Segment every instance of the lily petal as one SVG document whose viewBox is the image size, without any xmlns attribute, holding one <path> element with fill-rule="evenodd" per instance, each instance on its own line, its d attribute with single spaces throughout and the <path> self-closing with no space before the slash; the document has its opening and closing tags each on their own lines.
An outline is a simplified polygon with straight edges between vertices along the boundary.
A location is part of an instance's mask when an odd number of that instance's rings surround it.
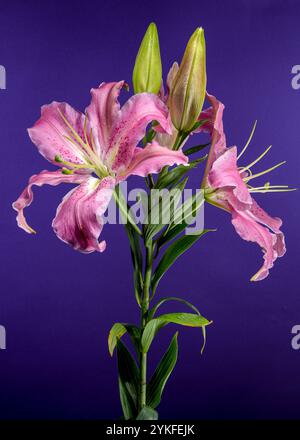
<svg viewBox="0 0 300 440">
<path fill-rule="evenodd" d="M 73 136 L 70 129 L 64 120 L 64 117 L 78 135 L 80 139 L 84 140 L 84 122 L 85 118 L 83 114 L 74 109 L 66 103 L 60 103 L 55 101 L 48 105 L 44 105 L 41 109 L 41 117 L 28 131 L 30 137 L 32 141 L 37 147 L 39 151 L 47 160 L 56 165 L 55 156 L 60 156 L 65 161 L 71 162 L 75 164 L 84 164 L 85 154 L 80 145 Z M 74 139 L 73 143 L 66 137 Z"/>
<path fill-rule="evenodd" d="M 282 225 L 282 221 L 280 218 L 276 217 L 272 217 L 258 205 L 258 204 L 252 197 L 252 201 L 250 209 L 251 215 L 253 218 L 255 220 L 266 226 L 274 232 L 276 233 L 280 233 L 280 228 Z"/>
<path fill-rule="evenodd" d="M 124 86 L 125 82 L 123 81 L 117 82 L 103 83 L 96 89 L 91 89 L 92 100 L 86 111 L 92 127 L 94 141 L 97 151 L 100 156 L 107 151 L 109 144 L 109 139 L 112 127 L 117 117 L 120 110 L 120 105 L 118 99 L 121 90 Z"/>
<path fill-rule="evenodd" d="M 12 205 L 13 209 L 17 211 L 17 225 L 28 233 L 36 233 L 28 224 L 24 215 L 24 209 L 32 203 L 33 199 L 33 195 L 32 186 L 38 186 L 40 187 L 46 184 L 53 186 L 59 185 L 61 183 L 75 183 L 79 184 L 87 179 L 87 175 L 83 175 L 77 174 L 66 175 L 62 174 L 61 170 L 53 171 L 49 171 L 45 170 L 40 173 L 32 176 L 29 180 L 28 186 L 25 188 L 19 197 Z"/>
<path fill-rule="evenodd" d="M 257 273 L 251 278 L 251 281 L 257 281 L 262 280 L 268 276 L 270 270 L 273 266 L 275 260 L 279 257 L 283 256 L 286 250 L 284 240 L 284 235 L 280 232 L 275 234 L 270 232 L 267 228 L 258 223 L 250 217 L 247 212 L 240 212 L 233 211 L 232 216 L 232 223 L 235 228 L 237 233 L 245 240 L 257 243 L 262 249 L 264 253 L 264 263 Z"/>
<path fill-rule="evenodd" d="M 93 177 L 90 177 L 79 186 L 68 193 L 63 199 L 57 210 L 56 216 L 52 224 L 54 230 L 57 236 L 63 241 L 69 244 L 76 250 L 86 253 L 90 253 L 96 251 L 103 252 L 107 246 L 105 241 L 98 242 L 99 236 L 103 228 L 103 220 L 102 215 L 106 210 L 111 198 L 115 184 L 115 180 L 111 177 L 107 177 L 101 180 Z"/>
<path fill-rule="evenodd" d="M 158 121 L 164 130 L 169 133 L 173 132 L 168 110 L 164 103 L 156 95 L 147 93 L 141 93 L 131 97 L 122 108 L 112 130 L 110 141 L 110 146 L 107 152 L 106 161 L 107 165 L 114 171 L 118 173 L 123 173 L 128 167 L 131 162 L 136 147 L 139 142 L 144 136 L 147 125 L 152 121 Z"/>
<path fill-rule="evenodd" d="M 153 143 L 148 144 L 143 148 L 136 147 L 134 153 L 132 160 L 129 166 L 126 170 L 123 175 L 121 174 L 118 176 L 120 180 L 126 179 L 130 175 L 136 175 L 144 177 L 151 173 L 159 173 L 161 169 L 165 166 L 171 166 L 175 164 L 179 165 L 182 164 L 184 165 L 188 163 L 188 159 L 182 151 L 174 151 L 162 146 L 155 142 L 151 142 Z"/>
<path fill-rule="evenodd" d="M 223 113 L 225 106 L 212 95 L 207 94 L 207 97 L 211 104 L 211 108 L 208 109 L 201 113 L 200 119 L 207 119 L 209 120 L 193 132 L 195 133 L 200 132 L 208 132 L 211 136 L 211 145 L 207 161 L 204 175 L 203 186 L 211 167 L 214 162 L 226 149 L 226 139 L 223 127 Z"/>
<path fill-rule="evenodd" d="M 247 187 L 242 178 L 237 167 L 237 147 L 232 147 L 224 151 L 212 164 L 211 170 L 208 175 L 208 181 L 209 185 L 213 188 L 228 187 L 234 187 L 234 193 L 241 202 L 252 204 L 252 199 L 249 192 Z"/>
</svg>

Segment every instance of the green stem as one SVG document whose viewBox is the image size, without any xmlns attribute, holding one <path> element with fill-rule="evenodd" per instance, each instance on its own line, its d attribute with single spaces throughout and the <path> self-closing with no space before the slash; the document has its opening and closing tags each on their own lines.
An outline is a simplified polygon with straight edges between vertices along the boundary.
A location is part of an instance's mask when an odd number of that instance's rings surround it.
<svg viewBox="0 0 300 440">
<path fill-rule="evenodd" d="M 172 149 L 177 151 L 180 147 L 181 144 L 184 139 L 184 134 L 180 131 L 178 131 L 177 136 L 174 143 L 173 147 L 174 148 Z"/>
<path fill-rule="evenodd" d="M 118 206 L 126 221 L 131 224 L 131 225 L 139 235 L 142 235 L 140 230 L 136 224 L 134 219 L 130 217 L 128 206 L 123 204 L 121 199 L 118 194 L 116 190 L 114 190 L 113 195 L 114 198 Z M 119 192 L 119 187 L 118 190 Z"/>
<path fill-rule="evenodd" d="M 147 316 L 149 308 L 150 289 L 152 273 L 153 255 L 153 246 L 152 242 L 146 244 L 146 261 L 144 281 L 143 294 L 142 304 L 141 311 L 141 335 L 147 323 Z M 146 399 L 147 377 L 147 354 L 140 352 L 140 397 L 139 401 L 140 411 L 146 404 Z"/>
</svg>

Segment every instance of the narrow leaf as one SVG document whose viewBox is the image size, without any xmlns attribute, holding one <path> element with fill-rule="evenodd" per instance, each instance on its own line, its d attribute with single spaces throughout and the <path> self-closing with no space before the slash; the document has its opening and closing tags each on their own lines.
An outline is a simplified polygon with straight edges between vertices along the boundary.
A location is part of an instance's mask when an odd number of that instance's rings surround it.
<svg viewBox="0 0 300 440">
<path fill-rule="evenodd" d="M 141 346 L 144 353 L 147 353 L 153 340 L 155 336 L 161 328 L 170 323 L 191 327 L 203 327 L 212 323 L 199 314 L 185 313 L 168 313 L 170 314 L 165 314 L 151 320 L 147 323 L 144 329 L 141 341 Z"/>
<path fill-rule="evenodd" d="M 141 346 L 143 353 L 147 353 L 154 338 L 158 331 L 166 324 L 165 321 L 162 321 L 158 319 L 151 319 L 146 325 L 143 332 L 141 342 Z"/>
<path fill-rule="evenodd" d="M 203 204 L 204 202 L 203 196 L 202 192 L 198 192 L 195 194 L 178 207 L 174 214 L 173 221 L 169 226 L 157 240 L 157 254 L 162 246 L 172 240 L 178 235 L 185 230 L 185 228 L 191 224 L 195 218 L 196 214 Z"/>
<path fill-rule="evenodd" d="M 182 303 L 186 305 L 190 308 L 200 316 L 201 316 L 200 312 L 198 309 L 198 308 L 188 301 L 178 297 L 165 297 L 167 298 L 163 298 L 149 311 L 148 315 L 148 319 L 152 319 L 155 314 L 160 306 L 169 301 L 176 301 Z"/>
<path fill-rule="evenodd" d="M 109 334 L 108 341 L 109 352 L 112 357 L 113 353 L 118 341 L 124 334 L 128 332 L 137 351 L 138 353 L 139 351 L 139 346 L 140 332 L 139 328 L 134 325 L 130 324 L 122 323 L 115 323 L 111 329 Z"/>
<path fill-rule="evenodd" d="M 200 151 L 207 147 L 210 144 L 208 143 L 204 144 L 198 145 L 197 146 L 191 147 L 184 151 L 184 153 L 187 157 L 188 156 L 195 153 Z M 207 154 L 205 157 L 206 160 L 207 156 Z"/>
<path fill-rule="evenodd" d="M 157 367 L 147 387 L 147 405 L 155 409 L 160 403 L 163 391 L 168 379 L 170 376 L 176 364 L 178 355 L 178 332 L 176 332 L 166 352 Z"/>
<path fill-rule="evenodd" d="M 208 232 L 211 230 L 206 229 L 197 234 L 180 236 L 180 238 L 171 244 L 164 254 L 157 267 L 153 276 L 152 281 L 152 289 L 154 293 L 160 280 L 165 273 L 172 265 L 177 259 L 181 255 L 193 245 L 197 241 Z"/>
<path fill-rule="evenodd" d="M 172 323 L 190 327 L 200 327 L 209 325 L 211 322 L 202 316 L 197 314 L 187 313 L 168 313 L 170 314 L 165 314 L 158 317 L 159 320 L 164 321 L 167 323 Z"/>
<path fill-rule="evenodd" d="M 119 207 L 121 213 L 124 218 L 123 220 L 125 224 L 129 222 L 136 232 L 137 234 L 141 235 L 141 231 L 140 230 L 136 224 L 136 222 L 130 210 L 128 207 L 123 194 L 119 186 L 117 186 L 114 191 L 113 194 L 114 198 L 116 202 Z"/>
<path fill-rule="evenodd" d="M 181 182 L 179 186 L 169 191 L 162 189 L 160 190 L 156 189 L 158 193 L 152 193 L 157 197 L 152 199 L 151 204 L 148 211 L 148 219 L 149 223 L 146 228 L 145 235 L 145 239 L 147 243 L 160 231 L 168 224 L 173 221 L 173 217 L 177 211 L 179 203 L 186 181 Z"/>
<path fill-rule="evenodd" d="M 123 324 L 119 323 L 115 323 L 111 329 L 108 338 L 108 342 L 109 352 L 112 357 L 113 355 L 114 349 L 117 344 L 118 339 L 119 339 L 127 332 L 126 328 Z"/>
<path fill-rule="evenodd" d="M 124 415 L 125 419 L 135 418 L 137 413 L 138 398 L 139 384 L 139 371 L 137 366 L 132 356 L 125 345 L 118 339 L 117 346 L 118 369 L 119 373 L 119 381 L 120 397 Z"/>
<path fill-rule="evenodd" d="M 133 419 L 135 417 L 136 411 L 135 403 L 134 403 L 132 398 L 131 397 L 128 393 L 123 383 L 120 379 L 120 376 L 118 380 L 119 386 L 119 388 L 120 400 L 123 412 L 123 416 L 125 420 Z"/>
<path fill-rule="evenodd" d="M 138 304 L 141 305 L 141 295 L 143 288 L 143 279 L 142 275 L 143 267 L 143 263 L 139 237 L 135 230 L 130 224 L 126 224 L 125 226 L 129 240 L 130 244 L 131 256 L 133 265 L 135 294 Z"/>
<path fill-rule="evenodd" d="M 206 160 L 206 155 L 205 157 L 197 159 L 193 161 L 186 165 L 180 165 L 172 169 L 172 170 L 165 174 L 160 174 L 158 179 L 154 187 L 158 189 L 162 188 L 166 188 L 170 186 L 174 187 L 184 175 L 192 169 L 196 167 L 197 165 L 205 160 Z"/>
</svg>

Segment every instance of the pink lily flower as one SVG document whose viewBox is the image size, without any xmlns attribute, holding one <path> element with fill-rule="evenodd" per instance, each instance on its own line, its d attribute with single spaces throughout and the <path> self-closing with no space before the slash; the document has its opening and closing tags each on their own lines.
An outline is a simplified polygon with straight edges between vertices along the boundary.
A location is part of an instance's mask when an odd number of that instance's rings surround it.
<svg viewBox="0 0 300 440">
<path fill-rule="evenodd" d="M 54 186 L 63 183 L 74 183 L 79 185 L 66 194 L 58 208 L 52 226 L 57 236 L 77 250 L 88 253 L 95 251 L 104 252 L 107 242 L 98 240 L 103 227 L 103 215 L 106 210 L 117 184 L 131 175 L 146 176 L 150 173 L 158 173 L 165 165 L 186 164 L 189 159 L 181 152 L 172 151 L 154 142 L 142 148 L 136 146 L 144 136 L 147 125 L 152 121 L 157 121 L 163 130 L 170 133 L 171 127 L 168 109 L 162 101 L 154 94 L 143 93 L 132 96 L 121 109 L 118 99 L 121 90 L 125 84 L 123 80 L 119 82 L 103 83 L 96 89 L 91 89 L 92 99 L 84 115 L 65 103 L 54 102 L 41 108 L 41 118 L 28 130 L 30 138 L 44 157 L 50 162 L 61 167 L 55 171 L 44 171 L 31 177 L 27 186 L 17 200 L 12 204 L 17 213 L 18 226 L 29 233 L 36 233 L 27 223 L 23 210 L 33 202 L 32 187 L 46 184 Z"/>
<path fill-rule="evenodd" d="M 276 259 L 283 256 L 286 251 L 284 236 L 280 229 L 282 224 L 281 218 L 272 218 L 260 207 L 252 197 L 250 193 L 262 192 L 288 191 L 286 186 L 271 186 L 267 184 L 262 187 L 255 188 L 249 185 L 249 181 L 270 171 L 283 164 L 283 162 L 263 172 L 253 175 L 250 169 L 256 163 L 269 151 L 270 147 L 257 159 L 246 167 L 238 168 L 237 161 L 246 149 L 250 142 L 254 129 L 245 147 L 238 157 L 236 147 L 227 148 L 222 119 L 224 105 L 213 96 L 207 95 L 212 107 L 202 113 L 201 118 L 210 120 L 200 129 L 211 134 L 211 145 L 204 176 L 202 187 L 205 191 L 205 199 L 212 204 L 229 212 L 232 217 L 232 223 L 237 233 L 245 240 L 257 243 L 263 251 L 264 257 L 264 262 L 261 268 L 252 276 L 251 281 L 257 281 L 266 278 Z"/>
</svg>

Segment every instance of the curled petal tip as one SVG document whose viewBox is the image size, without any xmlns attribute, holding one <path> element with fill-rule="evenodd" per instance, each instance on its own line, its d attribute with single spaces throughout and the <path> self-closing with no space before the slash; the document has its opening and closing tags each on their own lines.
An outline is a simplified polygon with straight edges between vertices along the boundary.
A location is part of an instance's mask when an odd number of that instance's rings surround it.
<svg viewBox="0 0 300 440">
<path fill-rule="evenodd" d="M 21 206 L 17 201 L 12 204 L 13 209 L 18 213 L 16 218 L 17 224 L 19 227 L 29 234 L 36 234 L 36 231 L 28 225 L 23 212 L 23 206 Z"/>
</svg>

